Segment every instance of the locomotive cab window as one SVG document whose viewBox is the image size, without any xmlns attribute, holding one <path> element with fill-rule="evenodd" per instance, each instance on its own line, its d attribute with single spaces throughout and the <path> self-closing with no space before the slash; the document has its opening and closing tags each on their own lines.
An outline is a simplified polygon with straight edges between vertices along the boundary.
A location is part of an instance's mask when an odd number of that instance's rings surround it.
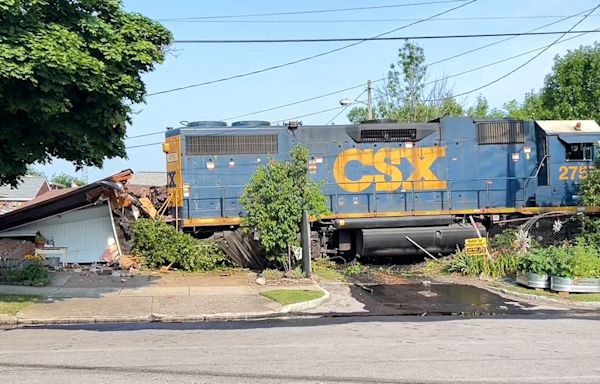
<svg viewBox="0 0 600 384">
<path fill-rule="evenodd" d="M 590 161 L 594 159 L 592 159 L 593 149 L 593 143 L 573 143 L 571 144 L 566 144 L 566 160 L 571 161 Z"/>
</svg>

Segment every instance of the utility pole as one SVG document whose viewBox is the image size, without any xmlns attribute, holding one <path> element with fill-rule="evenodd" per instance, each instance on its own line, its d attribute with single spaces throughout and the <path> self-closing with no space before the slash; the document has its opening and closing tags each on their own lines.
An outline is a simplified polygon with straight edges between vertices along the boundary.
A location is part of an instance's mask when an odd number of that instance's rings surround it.
<svg viewBox="0 0 600 384">
<path fill-rule="evenodd" d="M 368 98 L 367 109 L 368 107 L 368 120 L 373 120 L 372 100 L 372 84 L 371 80 L 368 80 L 367 86 Z"/>
</svg>

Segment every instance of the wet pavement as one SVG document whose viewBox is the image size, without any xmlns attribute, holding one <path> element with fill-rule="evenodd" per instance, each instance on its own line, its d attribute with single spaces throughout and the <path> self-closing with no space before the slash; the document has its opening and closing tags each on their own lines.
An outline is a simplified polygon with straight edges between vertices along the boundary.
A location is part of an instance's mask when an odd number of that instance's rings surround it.
<svg viewBox="0 0 600 384">
<path fill-rule="evenodd" d="M 356 283 L 351 288 L 351 293 L 354 298 L 364 304 L 364 308 L 372 315 L 502 315 L 515 315 L 531 313 L 532 306 L 507 299 L 483 289 L 468 285 L 448 284 L 439 284 L 427 282 L 416 282 L 404 284 L 364 284 Z"/>
</svg>

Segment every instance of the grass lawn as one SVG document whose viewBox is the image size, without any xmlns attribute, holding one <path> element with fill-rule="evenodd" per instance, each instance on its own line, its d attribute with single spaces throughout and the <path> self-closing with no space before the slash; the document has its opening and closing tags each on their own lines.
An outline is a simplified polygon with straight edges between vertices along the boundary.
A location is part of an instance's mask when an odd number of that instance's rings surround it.
<svg viewBox="0 0 600 384">
<path fill-rule="evenodd" d="M 563 296 L 559 296 L 557 293 L 546 290 L 539 290 L 531 289 L 520 286 L 516 286 L 496 285 L 496 287 L 501 287 L 514 292 L 521 293 L 530 294 L 553 298 L 559 299 L 563 299 L 578 302 L 600 302 L 600 294 L 596 293 L 572 293 L 568 295 Z"/>
<path fill-rule="evenodd" d="M 274 290 L 271 290 L 260 293 L 261 295 L 277 302 L 284 305 L 302 302 L 313 300 L 321 297 L 325 294 L 321 291 L 315 290 L 305 290 L 283 289 L 278 289 Z"/>
<path fill-rule="evenodd" d="M 313 272 L 320 278 L 324 280 L 335 281 L 344 281 L 345 279 L 342 273 L 332 268 L 325 267 L 317 264 L 313 264 Z"/>
<path fill-rule="evenodd" d="M 0 294 L 0 314 L 4 314 L 13 315 L 39 299 L 37 296 L 17 295 Z"/>
</svg>

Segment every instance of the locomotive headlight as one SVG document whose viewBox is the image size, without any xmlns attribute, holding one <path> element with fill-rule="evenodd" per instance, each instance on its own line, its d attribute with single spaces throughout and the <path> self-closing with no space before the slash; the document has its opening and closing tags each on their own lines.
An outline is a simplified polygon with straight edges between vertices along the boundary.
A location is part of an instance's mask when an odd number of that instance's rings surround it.
<svg viewBox="0 0 600 384">
<path fill-rule="evenodd" d="M 524 147 L 524 151 L 526 159 L 528 160 L 530 159 L 531 151 L 532 150 L 531 147 L 526 147 L 528 146 Z"/>
<path fill-rule="evenodd" d="M 512 153 L 512 158 L 513 162 L 518 162 L 520 158 L 520 156 L 518 152 L 514 152 L 516 153 Z"/>
<path fill-rule="evenodd" d="M 213 160 L 212 162 L 212 159 L 208 159 L 210 160 L 206 163 L 207 169 L 211 170 L 215 168 L 215 164 Z"/>
</svg>

